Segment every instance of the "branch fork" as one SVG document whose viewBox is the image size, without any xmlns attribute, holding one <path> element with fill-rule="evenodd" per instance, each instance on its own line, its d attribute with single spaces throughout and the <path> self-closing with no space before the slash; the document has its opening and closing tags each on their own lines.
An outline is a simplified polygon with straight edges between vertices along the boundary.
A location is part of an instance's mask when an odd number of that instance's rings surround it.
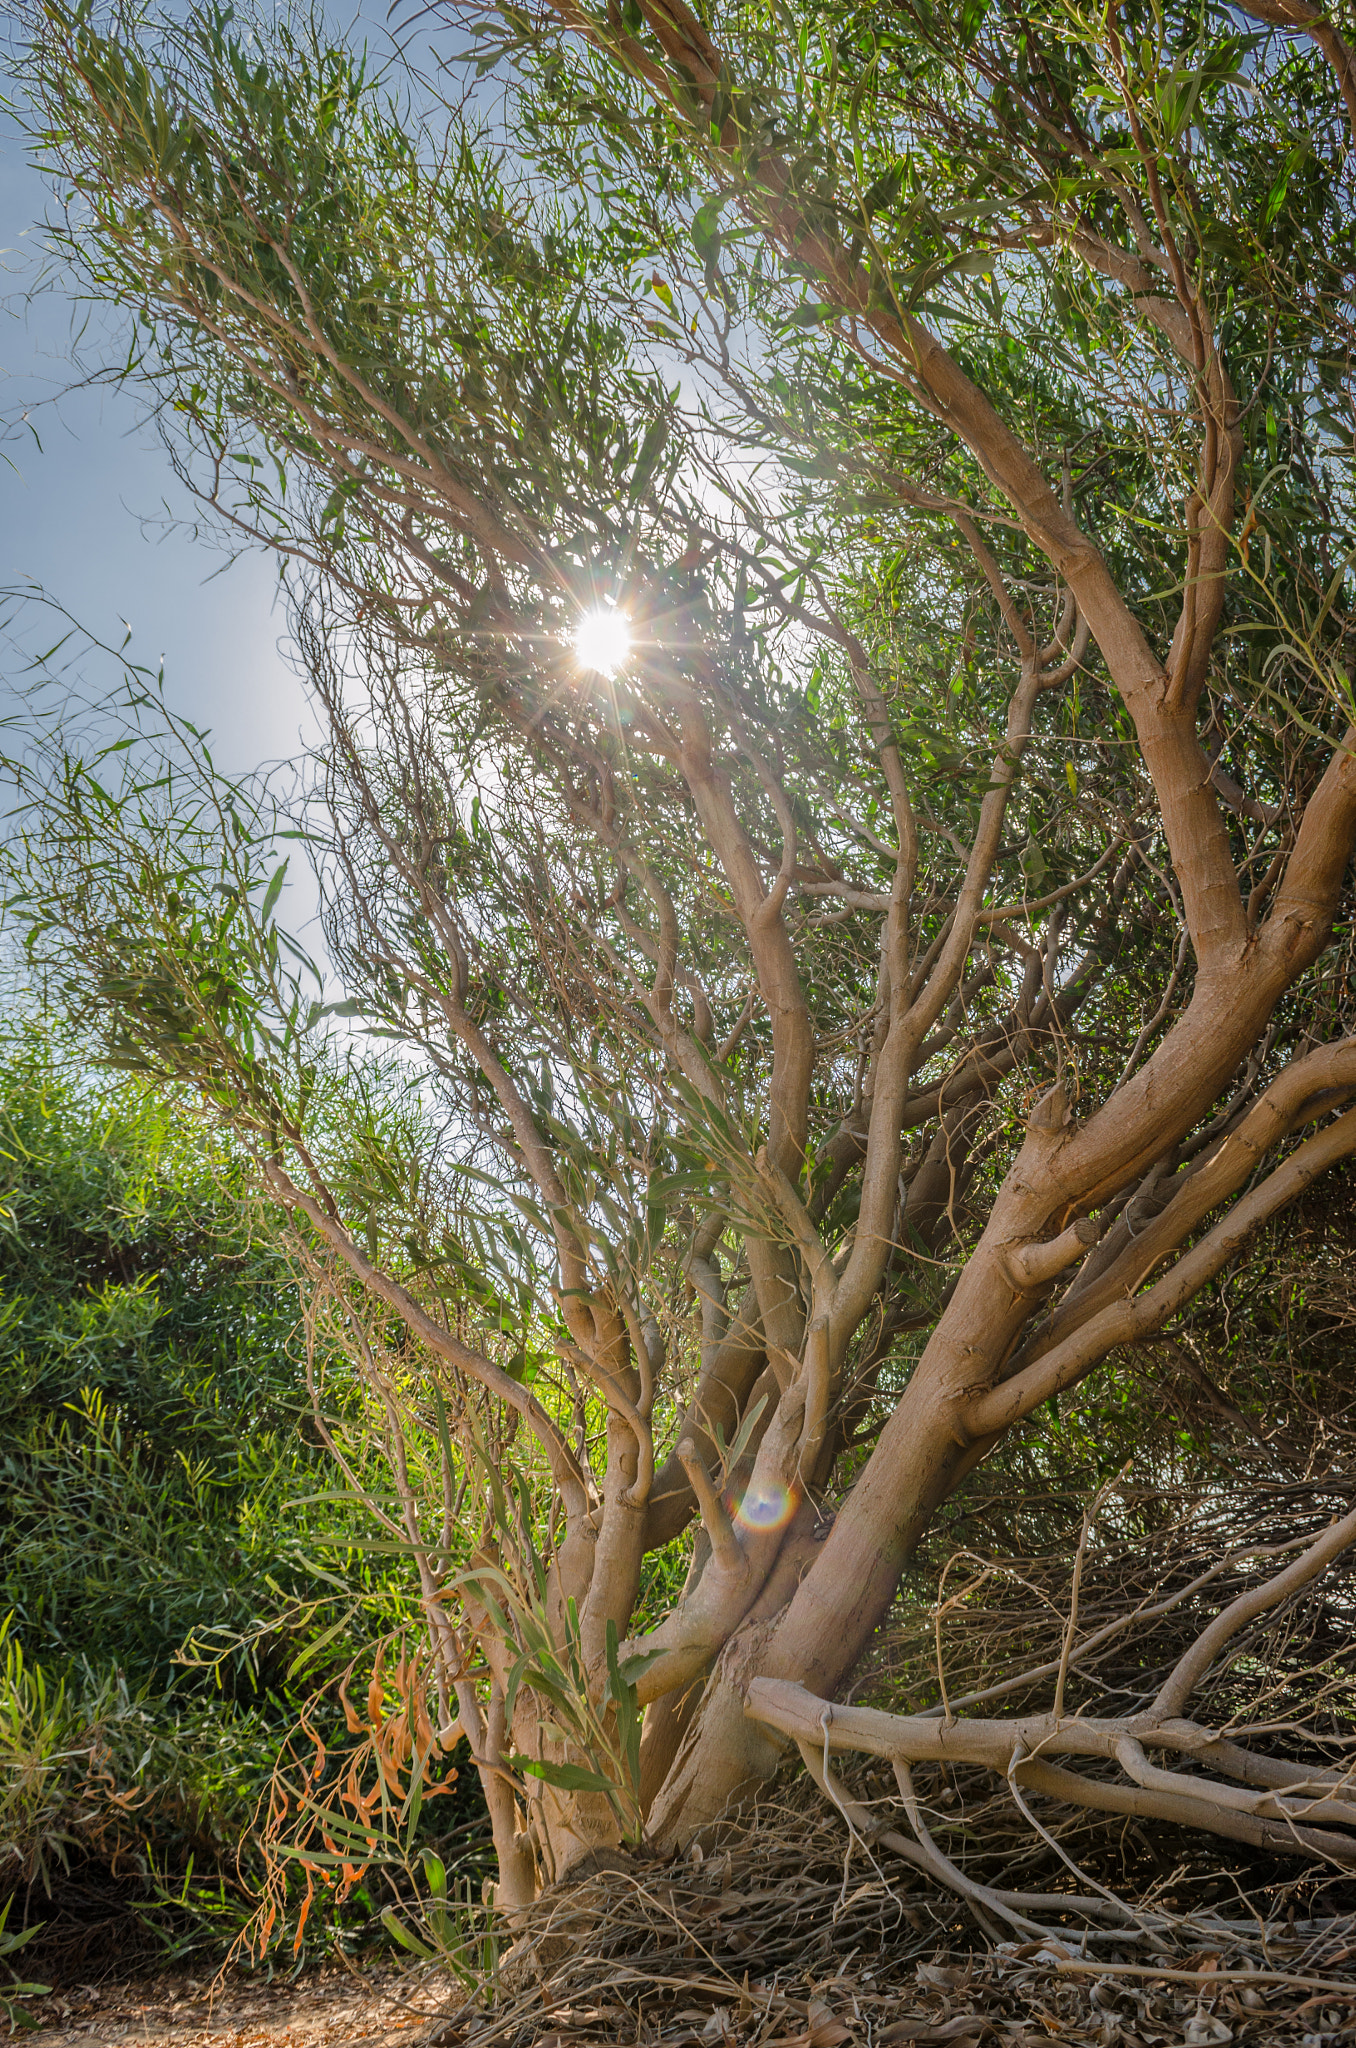
<svg viewBox="0 0 1356 2048">
<path fill-rule="evenodd" d="M 1057 1278 L 1086 1253 L 1100 1238 L 1099 1226 L 1091 1219 L 1084 1217 L 1077 1219 L 1054 1239 L 1043 1241 L 1031 1240 L 1009 1244 L 1004 1250 L 1003 1259 L 1009 1275 L 1019 1292 L 1034 1292 Z"/>
</svg>

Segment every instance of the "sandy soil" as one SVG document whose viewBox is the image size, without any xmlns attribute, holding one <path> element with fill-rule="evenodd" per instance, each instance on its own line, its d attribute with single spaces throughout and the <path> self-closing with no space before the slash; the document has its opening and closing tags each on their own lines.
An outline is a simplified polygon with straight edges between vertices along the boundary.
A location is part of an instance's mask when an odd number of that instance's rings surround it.
<svg viewBox="0 0 1356 2048">
<path fill-rule="evenodd" d="M 660 2003 L 644 2026 L 617 2004 L 548 2004 L 538 1992 L 523 1999 L 508 2023 L 491 2024 L 488 2048 L 622 2048 L 644 2041 L 656 2048 L 1052 2048 L 1315 2048 L 1356 2048 L 1356 1979 L 1305 1998 L 1303 1986 L 1145 1983 L 1136 1978 L 1070 1981 L 1033 1966 L 1006 1969 L 919 1965 L 888 1989 L 865 1976 L 829 1980 L 807 1999 L 702 1980 L 708 1996 L 701 2004 Z M 386 1965 L 358 1975 L 333 1966 L 290 1983 L 240 1975 L 216 1984 L 180 1976 L 101 1986 L 73 1985 L 29 2004 L 40 2030 L 13 2037 L 33 2048 L 463 2048 L 456 1991 L 446 1978 L 430 1980 Z"/>
<path fill-rule="evenodd" d="M 289 1983 L 239 1975 L 215 1981 L 208 1977 L 161 1976 L 141 1982 L 70 1985 L 27 2003 L 40 2028 L 14 2037 L 30 2048 L 166 2048 L 314 2048 L 422 2048 L 457 1999 L 446 1979 L 432 1987 L 395 1968 L 377 1968 L 359 1973 L 332 1966 Z"/>
</svg>

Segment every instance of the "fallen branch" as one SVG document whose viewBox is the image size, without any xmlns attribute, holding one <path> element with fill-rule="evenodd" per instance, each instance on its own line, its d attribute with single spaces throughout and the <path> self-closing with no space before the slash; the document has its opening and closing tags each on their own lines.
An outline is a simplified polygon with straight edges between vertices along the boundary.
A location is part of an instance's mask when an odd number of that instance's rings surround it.
<svg viewBox="0 0 1356 2048">
<path fill-rule="evenodd" d="M 825 1701 L 794 1682 L 755 1677 L 746 1693 L 746 1714 L 796 1742 L 812 1775 L 855 1833 L 884 1843 L 963 1897 L 980 1916 L 1030 1928 L 1013 1895 L 976 1883 L 952 1863 L 929 1833 L 912 1790 L 911 1766 L 928 1763 L 980 1767 L 1003 1779 L 1023 1815 L 1040 1831 L 1022 1795 L 1032 1792 L 1072 1806 L 1179 1824 L 1286 1856 L 1299 1855 L 1343 1869 L 1356 1869 L 1356 1763 L 1346 1770 L 1265 1755 L 1186 1715 L 1186 1703 L 1211 1675 L 1219 1676 L 1252 1640 L 1248 1625 L 1285 1608 L 1356 1543 L 1356 1510 L 1351 1510 L 1309 1542 L 1298 1557 L 1230 1600 L 1181 1653 L 1149 1705 L 1119 1716 L 1063 1711 L 1061 1682 L 1054 1708 L 999 1717 L 956 1716 L 953 1712 L 904 1715 Z M 893 1765 L 913 1839 L 881 1830 L 865 1808 L 847 1798 L 828 1770 L 832 1753 L 875 1755 Z M 1151 1760 L 1150 1751 L 1175 1753 L 1195 1770 L 1169 1769 Z M 1100 1902 L 1079 1900 L 1084 1917 L 1104 1917 Z M 1067 1912 L 1072 1902 L 1061 1893 L 1057 1906 Z M 1094 1775 L 1076 1763 L 1102 1766 Z M 1022 1906 L 1041 1903 L 1023 1894 Z M 1287 1722 L 1289 1734 L 1306 1731 Z"/>
</svg>

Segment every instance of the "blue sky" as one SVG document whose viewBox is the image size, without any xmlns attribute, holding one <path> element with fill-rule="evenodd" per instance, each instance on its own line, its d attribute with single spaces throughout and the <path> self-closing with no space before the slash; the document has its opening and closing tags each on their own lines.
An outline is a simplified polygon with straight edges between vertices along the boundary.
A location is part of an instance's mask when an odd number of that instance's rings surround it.
<svg viewBox="0 0 1356 2048">
<path fill-rule="evenodd" d="M 275 560 L 260 550 L 230 557 L 182 529 L 195 510 L 133 388 L 83 386 L 73 344 L 84 323 L 94 322 L 79 351 L 89 363 L 119 359 L 120 317 L 73 304 L 59 277 L 45 277 L 43 218 L 55 207 L 47 182 L 29 163 L 22 135 L 0 98 L 0 420 L 0 592 L 30 585 L 46 592 L 87 633 L 152 670 L 163 664 L 166 701 L 173 711 L 212 733 L 214 760 L 230 775 L 293 759 L 318 733 L 301 684 L 287 660 Z M 409 25 L 388 15 L 386 0 L 360 0 L 335 16 L 366 42 L 375 64 L 388 64 L 398 43 L 428 64 L 433 54 L 421 8 Z M 281 914 L 315 954 L 324 952 L 315 924 L 316 886 L 294 860 Z M 32 652 L 52 644 L 63 625 L 35 605 L 20 615 L 19 638 Z M 17 713 L 22 662 L 9 647 L 0 652 L 0 720 Z M 117 682 L 117 668 L 91 659 L 86 676 L 95 691 Z"/>
<path fill-rule="evenodd" d="M 8 123 L 0 134 L 0 230 L 6 304 L 0 319 L 0 410 L 10 421 L 27 410 L 34 433 L 10 434 L 0 470 L 0 586 L 31 580 L 42 586 L 94 635 L 119 645 L 130 625 L 129 656 L 149 664 L 165 662 L 167 696 L 174 709 L 215 730 L 222 765 L 240 771 L 295 752 L 307 717 L 300 687 L 278 650 L 284 622 L 274 603 L 276 571 L 259 553 L 223 567 L 223 557 L 166 525 L 191 514 L 191 499 L 177 482 L 154 428 L 140 420 L 138 402 L 129 390 L 72 389 L 72 307 L 63 293 L 50 289 L 25 305 L 24 297 L 41 267 L 41 230 L 35 225 L 50 203 L 44 182 L 27 164 L 15 127 Z"/>
<path fill-rule="evenodd" d="M 133 388 L 82 386 L 74 341 L 87 321 L 80 353 L 89 362 L 117 361 L 121 319 L 75 304 L 45 261 L 42 222 L 54 204 L 47 182 L 29 163 L 22 135 L 0 100 L 0 421 L 0 589 L 41 588 L 85 632 L 150 669 L 163 665 L 166 701 L 173 711 L 212 733 L 217 766 L 234 775 L 293 758 L 317 732 L 300 682 L 285 657 L 285 617 L 277 599 L 277 563 L 260 550 L 230 557 L 182 529 L 195 510 Z M 313 951 L 320 951 L 314 883 L 294 862 L 281 914 Z M 18 614 L 17 638 L 31 652 L 52 645 L 66 623 L 34 604 Z M 0 721 L 21 713 L 22 656 L 0 648 Z M 383 0 L 370 0 L 372 15 L 354 14 L 377 57 L 392 50 Z M 118 682 L 117 666 L 90 657 L 77 673 L 95 693 Z"/>
<path fill-rule="evenodd" d="M 167 698 L 175 710 L 215 732 L 220 765 L 234 773 L 295 755 L 302 737 L 314 734 L 300 684 L 280 652 L 285 622 L 276 603 L 276 566 L 264 553 L 247 554 L 223 569 L 223 555 L 173 528 L 193 515 L 193 506 L 131 389 L 71 389 L 79 374 L 72 363 L 73 326 L 88 316 L 58 288 L 28 296 L 43 267 L 41 220 L 53 204 L 46 183 L 27 161 L 22 137 L 0 103 L 0 418 L 11 422 L 27 410 L 35 434 L 10 432 L 0 451 L 0 590 L 27 579 L 39 584 L 91 633 L 118 646 L 130 626 L 129 657 L 152 666 L 164 659 Z M 432 48 L 420 7 L 408 23 L 388 13 L 386 0 L 360 0 L 336 14 L 384 66 L 400 45 L 428 64 Z"/>
</svg>

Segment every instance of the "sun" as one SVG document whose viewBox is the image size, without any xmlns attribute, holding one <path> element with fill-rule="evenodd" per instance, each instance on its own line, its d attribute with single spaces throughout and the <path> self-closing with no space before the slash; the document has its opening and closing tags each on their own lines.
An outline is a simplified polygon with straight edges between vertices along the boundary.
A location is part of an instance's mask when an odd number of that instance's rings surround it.
<svg viewBox="0 0 1356 2048">
<path fill-rule="evenodd" d="M 582 668 L 605 675 L 612 675 L 624 666 L 629 656 L 632 646 L 629 622 L 624 613 L 609 607 L 601 607 L 583 615 L 576 629 L 574 643 L 576 656 Z"/>
</svg>

